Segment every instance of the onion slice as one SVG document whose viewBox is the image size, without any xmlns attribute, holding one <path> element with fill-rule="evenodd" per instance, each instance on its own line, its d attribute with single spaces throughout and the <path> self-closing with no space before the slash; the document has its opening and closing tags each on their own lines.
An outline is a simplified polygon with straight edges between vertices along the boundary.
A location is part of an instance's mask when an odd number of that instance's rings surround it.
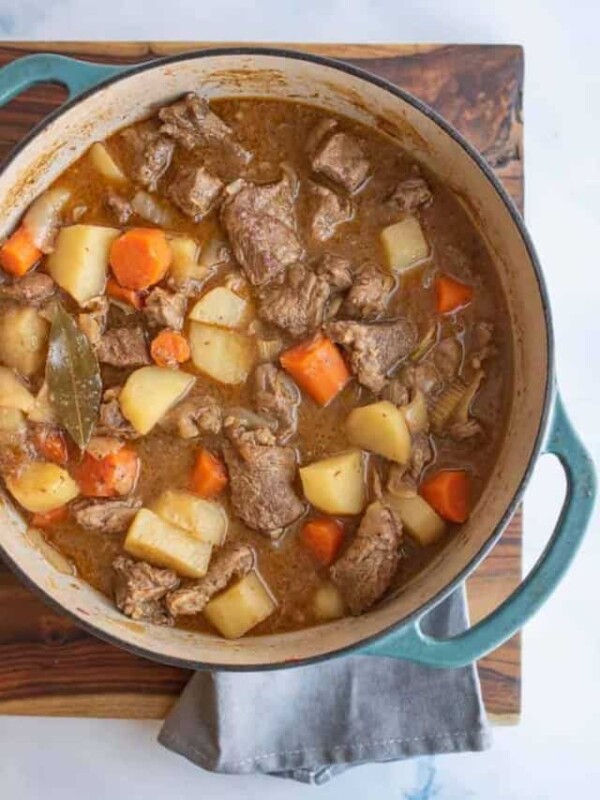
<svg viewBox="0 0 600 800">
<path fill-rule="evenodd" d="M 404 416 L 410 432 L 414 435 L 428 430 L 429 426 L 429 419 L 426 399 L 423 393 L 419 389 L 415 389 L 411 402 L 399 408 Z"/>
<path fill-rule="evenodd" d="M 64 188 L 54 188 L 45 192 L 36 199 L 29 208 L 23 220 L 23 225 L 30 235 L 31 239 L 38 249 L 47 254 L 52 252 L 54 242 L 61 220 L 61 212 L 71 195 L 70 191 Z"/>
<path fill-rule="evenodd" d="M 170 210 L 162 203 L 146 192 L 142 191 L 137 191 L 131 202 L 131 206 L 137 215 L 155 224 L 164 228 L 169 227 L 173 222 L 173 216 Z"/>
</svg>

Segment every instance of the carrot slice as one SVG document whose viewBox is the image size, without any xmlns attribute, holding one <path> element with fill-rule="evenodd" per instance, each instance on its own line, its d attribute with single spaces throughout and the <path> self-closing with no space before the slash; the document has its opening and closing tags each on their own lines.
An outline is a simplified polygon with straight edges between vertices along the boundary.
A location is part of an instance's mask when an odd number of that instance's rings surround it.
<svg viewBox="0 0 600 800">
<path fill-rule="evenodd" d="M 119 284 L 127 289 L 140 290 L 145 289 L 161 280 L 164 276 L 171 263 L 172 256 L 170 247 L 164 232 L 158 229 L 142 228 L 135 228 L 128 231 L 114 241 L 111 246 L 109 259 L 114 274 Z"/>
<path fill-rule="evenodd" d="M 190 482 L 190 487 L 193 492 L 204 498 L 211 498 L 216 496 L 223 491 L 228 482 L 228 477 L 225 465 L 220 459 L 204 448 L 202 448 L 198 451 L 192 471 Z"/>
<path fill-rule="evenodd" d="M 471 511 L 471 488 L 469 474 L 463 470 L 444 470 L 424 480 L 419 489 L 419 493 L 433 508 L 440 516 L 449 521 L 459 523 L 465 522 Z"/>
<path fill-rule="evenodd" d="M 158 366 L 167 367 L 173 367 L 190 359 L 190 348 L 186 339 L 181 333 L 169 329 L 165 329 L 158 334 L 151 344 L 150 350 L 152 358 Z"/>
<path fill-rule="evenodd" d="M 86 452 L 81 461 L 74 469 L 74 477 L 78 484 L 82 495 L 90 497 L 111 497 L 129 494 L 134 488 L 140 469 L 139 457 L 133 448 L 123 444 L 119 449 L 100 458 L 95 458 L 90 452 Z"/>
<path fill-rule="evenodd" d="M 66 464 L 69 459 L 68 445 L 65 437 L 60 431 L 47 428 L 39 428 L 35 433 L 33 438 L 35 447 L 44 458 L 57 464 Z"/>
<path fill-rule="evenodd" d="M 140 294 L 134 290 L 123 287 L 117 281 L 112 278 L 109 278 L 106 285 L 106 291 L 108 295 L 114 299 L 127 305 L 129 305 L 138 310 L 142 309 L 142 299 Z"/>
<path fill-rule="evenodd" d="M 448 275 L 441 275 L 436 278 L 435 284 L 436 294 L 436 305 L 437 313 L 441 314 L 452 313 L 466 306 L 472 301 L 474 293 L 474 288 L 467 284 L 463 283 Z"/>
<path fill-rule="evenodd" d="M 37 513 L 33 514 L 30 521 L 33 527 L 42 528 L 46 528 L 64 521 L 68 516 L 68 505 L 64 505 L 44 513 Z"/>
<path fill-rule="evenodd" d="M 301 541 L 319 562 L 325 566 L 330 565 L 334 560 L 342 544 L 344 536 L 344 527 L 340 521 L 329 517 L 317 517 L 306 522 L 302 527 L 300 535 Z"/>
<path fill-rule="evenodd" d="M 42 256 L 42 252 L 33 242 L 27 229 L 22 225 L 13 233 L 0 249 L 0 264 L 5 271 L 16 277 L 20 277 L 26 274 L 39 260 Z"/>
<path fill-rule="evenodd" d="M 350 372 L 338 348 L 330 339 L 319 333 L 309 340 L 294 346 L 283 352 L 280 356 L 280 362 L 282 366 L 294 379 L 302 389 L 321 405 L 329 403 L 344 387 L 350 378 Z"/>
</svg>

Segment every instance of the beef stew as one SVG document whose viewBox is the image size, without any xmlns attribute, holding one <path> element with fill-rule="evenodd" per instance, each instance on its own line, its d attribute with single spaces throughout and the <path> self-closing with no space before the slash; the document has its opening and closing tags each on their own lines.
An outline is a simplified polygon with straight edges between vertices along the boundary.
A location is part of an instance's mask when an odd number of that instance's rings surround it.
<svg viewBox="0 0 600 800">
<path fill-rule="evenodd" d="M 86 581 L 113 598 L 122 612 L 133 619 L 219 632 L 227 637 L 288 631 L 365 611 L 402 585 L 448 542 L 475 504 L 491 471 L 510 400 L 511 370 L 506 310 L 484 243 L 457 197 L 381 133 L 304 104 L 253 98 L 207 102 L 192 94 L 94 146 L 33 203 L 19 227 L 0 249 L 0 263 L 6 274 L 0 294 L 0 468 L 8 492 Z"/>
</svg>

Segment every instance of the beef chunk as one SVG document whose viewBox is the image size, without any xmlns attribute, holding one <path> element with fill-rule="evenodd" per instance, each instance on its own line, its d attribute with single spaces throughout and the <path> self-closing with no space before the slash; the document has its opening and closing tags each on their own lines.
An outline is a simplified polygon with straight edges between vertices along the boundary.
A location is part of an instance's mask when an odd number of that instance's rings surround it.
<svg viewBox="0 0 600 800">
<path fill-rule="evenodd" d="M 177 171 L 168 189 L 168 194 L 171 199 L 181 210 L 185 214 L 195 221 L 199 221 L 211 211 L 220 195 L 224 185 L 220 179 L 210 173 L 203 167 L 198 167 L 183 165 Z"/>
<path fill-rule="evenodd" d="M 109 300 L 105 297 L 100 297 L 89 302 L 86 306 L 86 310 L 78 315 L 78 324 L 89 340 L 94 347 L 98 345 L 106 328 L 109 308 Z"/>
<path fill-rule="evenodd" d="M 86 500 L 73 505 L 73 515 L 77 524 L 84 528 L 110 534 L 123 533 L 129 526 L 142 504 L 140 500 L 116 500 Z"/>
<path fill-rule="evenodd" d="M 133 213 L 133 209 L 131 203 L 110 189 L 105 199 L 105 204 L 109 211 L 112 213 L 119 225 L 126 225 Z"/>
<path fill-rule="evenodd" d="M 296 432 L 297 424 L 297 411 L 301 398 L 296 384 L 281 370 L 271 364 L 262 364 L 257 367 L 254 374 L 254 392 L 255 404 L 258 412 L 271 417 L 277 421 L 277 437 L 280 444 L 286 441 Z"/>
<path fill-rule="evenodd" d="M 108 330 L 100 339 L 95 349 L 97 357 L 100 362 L 121 368 L 137 367 L 149 364 L 150 359 L 143 327 L 123 327 Z"/>
<path fill-rule="evenodd" d="M 416 341 L 416 329 L 411 321 L 404 319 L 393 321 L 368 324 L 349 321 L 338 321 L 327 324 L 327 334 L 336 342 L 344 346 L 348 352 L 351 367 L 359 382 L 376 394 L 385 387 L 387 375 L 396 364 L 410 353 Z"/>
<path fill-rule="evenodd" d="M 272 445 L 278 443 L 275 434 L 278 425 L 277 420 L 257 413 L 241 406 L 229 408 L 223 424 L 227 428 L 239 428 L 239 439 L 243 442 L 249 442 L 253 444 Z"/>
<path fill-rule="evenodd" d="M 325 278 L 333 291 L 344 291 L 352 285 L 353 279 L 353 275 L 351 262 L 344 257 L 333 254 L 326 253 L 322 258 L 317 269 L 317 273 Z"/>
<path fill-rule="evenodd" d="M 175 147 L 175 142 L 147 126 L 140 128 L 128 128 L 121 134 L 130 148 L 130 175 L 133 180 L 152 191 L 156 190 L 160 179 L 167 170 L 171 162 Z"/>
<path fill-rule="evenodd" d="M 331 136 L 319 145 L 312 161 L 312 167 L 314 171 L 322 174 L 340 185 L 350 193 L 355 192 L 365 180 L 369 171 L 369 162 L 365 157 L 362 149 L 358 142 L 351 136 L 343 132 L 334 132 Z"/>
<path fill-rule="evenodd" d="M 352 219 L 354 211 L 352 203 L 349 199 L 341 197 L 330 189 L 317 184 L 311 184 L 311 195 L 312 219 L 310 224 L 312 236 L 319 241 L 327 241 L 335 235 L 337 226 Z"/>
<path fill-rule="evenodd" d="M 390 199 L 401 210 L 408 213 L 414 212 L 420 207 L 428 207 L 433 201 L 433 197 L 430 189 L 427 183 L 423 178 L 416 177 L 407 179 L 398 184 Z"/>
<path fill-rule="evenodd" d="M 262 319 L 290 332 L 295 337 L 302 336 L 320 326 L 323 321 L 326 307 L 330 294 L 330 286 L 325 278 L 312 272 L 302 265 L 298 264 L 288 268 L 285 280 L 282 284 L 265 287 L 260 296 L 259 315 Z"/>
<path fill-rule="evenodd" d="M 167 609 L 173 616 L 198 614 L 203 610 L 213 595 L 225 588 L 234 577 L 241 578 L 249 573 L 253 568 L 255 560 L 254 552 L 249 546 L 239 543 L 231 543 L 226 545 L 215 554 L 206 575 L 198 581 L 168 594 L 166 600 Z"/>
<path fill-rule="evenodd" d="M 433 357 L 435 366 L 444 379 L 451 380 L 457 376 L 462 362 L 463 352 L 460 342 L 455 337 L 449 337 L 441 340 L 435 349 Z"/>
<path fill-rule="evenodd" d="M 99 418 L 94 431 L 95 435 L 100 436 L 113 436 L 128 439 L 134 439 L 139 437 L 139 434 L 122 414 L 118 398 L 120 391 L 120 386 L 105 390 L 99 412 Z"/>
<path fill-rule="evenodd" d="M 181 292 L 173 293 L 165 290 L 159 287 L 155 287 L 147 296 L 143 311 L 145 317 L 147 322 L 150 327 L 167 327 L 173 330 L 181 330 L 183 326 L 187 304 L 187 299 L 185 294 Z"/>
<path fill-rule="evenodd" d="M 228 427 L 227 432 L 231 443 L 225 445 L 224 454 L 229 473 L 231 502 L 235 511 L 248 527 L 276 536 L 303 513 L 304 505 L 296 494 L 292 485 L 296 471 L 296 455 L 292 448 L 272 445 L 273 435 L 267 429 L 249 432 L 237 427 Z"/>
<path fill-rule="evenodd" d="M 390 509 L 381 502 L 377 501 L 368 506 L 355 536 L 350 545 L 330 569 L 331 578 L 340 590 L 349 609 L 353 615 L 359 615 L 371 607 L 384 593 L 389 587 L 398 566 L 399 558 L 398 550 L 402 533 L 401 527 Z"/>
<path fill-rule="evenodd" d="M 367 261 L 354 278 L 351 288 L 341 308 L 341 316 L 362 319 L 371 319 L 375 318 L 384 311 L 390 293 L 394 287 L 395 282 L 393 277 L 379 269 L 376 264 Z"/>
<path fill-rule="evenodd" d="M 243 164 L 248 163 L 252 157 L 235 139 L 232 131 L 226 123 L 210 109 L 208 102 L 197 94 L 189 93 L 181 100 L 160 110 L 159 115 L 162 122 L 161 131 L 174 139 L 187 150 L 192 150 L 199 146 L 218 146 L 226 148 L 231 153 Z"/>
<path fill-rule="evenodd" d="M 53 295 L 56 289 L 56 285 L 50 276 L 40 272 L 33 272 L 22 277 L 11 283 L 4 284 L 0 286 L 0 300 L 7 300 L 32 306 L 39 307 L 46 303 Z"/>
<path fill-rule="evenodd" d="M 207 395 L 198 387 L 194 387 L 184 400 L 178 404 L 170 411 L 165 416 L 159 423 L 162 428 L 184 439 L 190 439 L 205 434 L 220 434 L 222 427 L 222 413 L 220 407 L 213 398 Z"/>
<path fill-rule="evenodd" d="M 278 183 L 259 185 L 241 180 L 236 182 L 235 187 L 230 187 L 229 196 L 221 206 L 221 219 L 231 242 L 235 257 L 242 266 L 252 284 L 261 285 L 279 278 L 288 266 L 299 261 L 305 253 L 296 233 L 296 218 L 295 205 L 296 185 L 286 173 Z"/>
<path fill-rule="evenodd" d="M 116 605 L 124 614 L 135 620 L 140 620 L 162 625 L 171 625 L 173 620 L 166 610 L 164 603 L 164 599 L 167 593 L 177 588 L 179 584 L 179 579 L 175 572 L 169 569 L 160 569 L 143 562 L 137 562 L 124 556 L 118 556 L 113 563 L 115 577 L 114 588 Z"/>
</svg>

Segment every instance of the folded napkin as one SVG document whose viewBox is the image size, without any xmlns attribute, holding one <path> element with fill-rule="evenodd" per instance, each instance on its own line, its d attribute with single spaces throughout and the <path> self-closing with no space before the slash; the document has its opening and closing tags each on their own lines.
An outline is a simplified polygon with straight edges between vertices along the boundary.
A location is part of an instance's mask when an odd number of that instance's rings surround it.
<svg viewBox="0 0 600 800">
<path fill-rule="evenodd" d="M 347 656 L 314 665 L 283 670 L 248 673 L 198 672 L 192 677 L 159 734 L 159 742 L 208 771 L 233 774 L 264 773 L 319 785 L 353 765 L 398 760 L 420 755 L 481 750 L 489 746 L 490 736 L 475 667 L 441 671 L 393 659 L 368 656 Z M 467 623 L 464 595 L 462 588 L 430 613 L 424 627 L 431 635 L 446 636 L 463 630 Z"/>
</svg>

